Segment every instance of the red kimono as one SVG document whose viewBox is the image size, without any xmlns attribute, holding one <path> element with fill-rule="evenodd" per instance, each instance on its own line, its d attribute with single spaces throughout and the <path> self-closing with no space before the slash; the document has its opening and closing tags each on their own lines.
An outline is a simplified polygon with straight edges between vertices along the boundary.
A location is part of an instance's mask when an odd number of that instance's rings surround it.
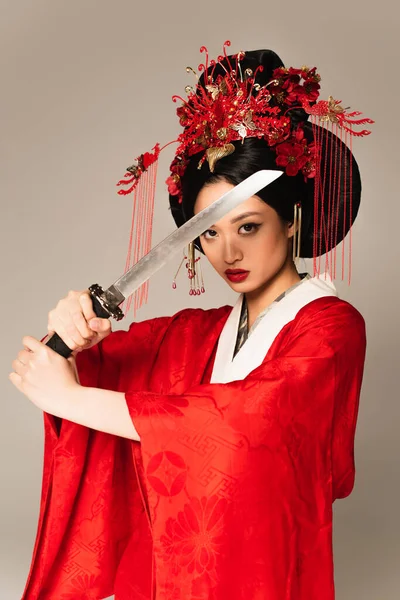
<svg viewBox="0 0 400 600">
<path fill-rule="evenodd" d="M 79 355 L 78 367 L 82 384 L 125 392 L 130 414 L 141 439 L 140 443 L 103 433 L 45 414 L 45 454 L 40 515 L 32 563 L 22 600 L 100 600 L 115 593 L 115 600 L 333 600 L 332 501 L 350 494 L 354 483 L 354 439 L 366 345 L 364 320 L 355 308 L 334 296 L 311 301 L 278 333 L 262 364 L 242 380 L 222 384 L 210 382 L 218 338 L 232 307 L 211 310 L 187 309 L 171 317 L 164 317 L 133 324 L 128 331 L 114 332 L 99 345 Z"/>
</svg>

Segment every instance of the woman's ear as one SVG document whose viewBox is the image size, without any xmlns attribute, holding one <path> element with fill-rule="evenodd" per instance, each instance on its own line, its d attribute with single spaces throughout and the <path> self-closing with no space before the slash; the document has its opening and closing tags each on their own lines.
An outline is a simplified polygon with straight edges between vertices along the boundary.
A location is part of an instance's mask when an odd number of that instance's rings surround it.
<svg viewBox="0 0 400 600">
<path fill-rule="evenodd" d="M 288 238 L 292 238 L 293 237 L 295 232 L 294 229 L 294 222 L 290 222 L 288 223 L 287 224 L 287 236 Z"/>
</svg>

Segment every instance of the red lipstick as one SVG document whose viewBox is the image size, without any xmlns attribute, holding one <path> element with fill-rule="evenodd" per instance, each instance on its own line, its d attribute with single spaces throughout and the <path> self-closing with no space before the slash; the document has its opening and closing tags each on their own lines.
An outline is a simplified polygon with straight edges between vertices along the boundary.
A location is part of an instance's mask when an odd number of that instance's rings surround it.
<svg viewBox="0 0 400 600">
<path fill-rule="evenodd" d="M 239 269 L 226 269 L 225 273 L 228 279 L 233 282 L 238 283 L 243 281 L 248 277 L 249 273 L 250 272 L 245 270 Z"/>
</svg>

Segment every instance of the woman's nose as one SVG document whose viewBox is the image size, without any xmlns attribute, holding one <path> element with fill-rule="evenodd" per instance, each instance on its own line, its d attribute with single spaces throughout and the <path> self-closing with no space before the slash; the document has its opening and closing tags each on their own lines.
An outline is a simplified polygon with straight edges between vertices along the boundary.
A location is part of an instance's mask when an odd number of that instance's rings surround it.
<svg viewBox="0 0 400 600">
<path fill-rule="evenodd" d="M 225 263 L 231 265 L 243 259 L 243 254 L 238 244 L 237 244 L 232 241 L 226 240 L 224 245 L 223 256 Z"/>
</svg>

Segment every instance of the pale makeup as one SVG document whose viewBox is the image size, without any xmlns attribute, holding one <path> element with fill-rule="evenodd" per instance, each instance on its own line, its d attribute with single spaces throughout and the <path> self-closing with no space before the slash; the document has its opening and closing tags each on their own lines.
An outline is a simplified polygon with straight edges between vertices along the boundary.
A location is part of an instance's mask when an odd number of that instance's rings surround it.
<svg viewBox="0 0 400 600">
<path fill-rule="evenodd" d="M 284 222 L 273 208 L 256 196 L 253 196 L 226 215 L 200 236 L 203 251 L 215 270 L 236 292 L 245 294 L 249 310 L 250 326 L 260 312 L 280 294 L 300 280 L 298 273 L 291 256 L 293 225 Z M 197 197 L 194 209 L 195 215 L 235 186 L 225 181 L 219 181 L 203 187 Z M 231 269 L 250 271 L 245 280 L 240 282 L 230 281 L 225 271 Z"/>
</svg>

